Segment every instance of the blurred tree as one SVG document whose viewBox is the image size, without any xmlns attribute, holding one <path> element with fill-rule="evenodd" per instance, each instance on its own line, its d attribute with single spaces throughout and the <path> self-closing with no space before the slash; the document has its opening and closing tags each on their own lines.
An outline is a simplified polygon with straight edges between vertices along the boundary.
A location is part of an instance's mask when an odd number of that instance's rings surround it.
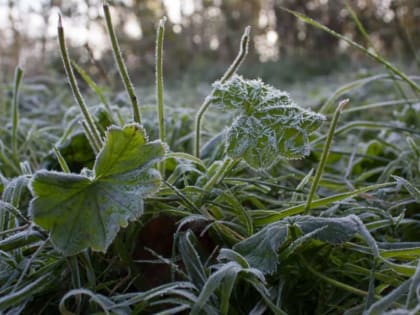
<svg viewBox="0 0 420 315">
<path fill-rule="evenodd" d="M 217 77 L 236 55 L 240 36 L 246 25 L 251 25 L 255 48 L 250 50 L 247 62 L 276 61 L 280 58 L 304 58 L 309 55 L 327 59 L 346 50 L 346 45 L 328 34 L 305 24 L 280 8 L 284 7 L 304 13 L 332 29 L 366 45 L 372 45 L 381 53 L 413 60 L 419 58 L 420 34 L 420 9 L 418 0 L 347 0 L 369 34 L 369 41 L 363 37 L 345 6 L 346 0 L 146 0 L 111 0 L 113 22 L 131 73 L 141 79 L 139 83 L 154 76 L 154 45 L 157 21 L 165 15 L 178 17 L 166 22 L 164 72 L 176 78 L 189 69 L 210 77 Z M 87 67 L 90 73 L 100 78 L 113 77 L 115 69 L 106 34 L 106 28 L 102 16 L 102 0 L 38 0 L 23 6 L 21 1 L 8 0 L 0 9 L 7 10 L 7 24 L 0 24 L 0 37 L 1 69 L 9 81 L 14 68 L 22 57 L 29 55 L 32 61 L 29 68 L 41 67 L 45 64 L 55 67 L 60 63 L 53 61 L 57 58 L 55 37 L 51 35 L 53 9 L 59 9 L 66 18 L 66 32 L 72 51 L 73 58 Z M 39 29 L 27 34 L 32 19 Z M 26 69 L 26 75 L 38 72 L 34 69 Z M 358 57 L 356 50 L 350 50 L 345 52 Z M 100 64 L 111 73 L 105 73 Z M 209 61 L 214 66 L 208 67 Z"/>
</svg>

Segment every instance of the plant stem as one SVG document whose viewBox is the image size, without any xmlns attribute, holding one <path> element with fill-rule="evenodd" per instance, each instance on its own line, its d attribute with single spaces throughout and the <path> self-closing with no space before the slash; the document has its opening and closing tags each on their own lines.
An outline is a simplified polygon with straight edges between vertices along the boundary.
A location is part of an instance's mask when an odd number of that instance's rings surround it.
<svg viewBox="0 0 420 315">
<path fill-rule="evenodd" d="M 332 119 L 330 127 L 328 132 L 327 137 L 320 160 L 317 170 L 315 174 L 305 208 L 305 214 L 309 214 L 313 197 L 317 188 L 323 172 L 324 168 L 329 152 L 330 147 L 338 121 L 340 115 L 345 105 L 350 101 L 347 99 L 340 102 L 336 110 Z"/>
<path fill-rule="evenodd" d="M 81 121 L 81 125 L 85 133 L 87 139 L 91 147 L 95 154 L 96 154 L 99 152 L 100 148 L 101 147 L 97 145 L 95 141 L 92 137 L 91 133 L 89 132 L 89 128 L 85 121 Z"/>
<path fill-rule="evenodd" d="M 238 159 L 234 159 L 227 157 L 226 157 L 215 173 L 204 186 L 203 188 L 208 194 L 212 189 L 212 188 L 221 182 L 221 181 L 232 168 L 235 167 L 240 160 Z"/>
<path fill-rule="evenodd" d="M 166 135 L 165 132 L 165 123 L 164 106 L 163 83 L 163 41 L 165 29 L 166 16 L 160 20 L 157 30 L 156 49 L 156 92 L 158 112 L 159 137 L 162 142 L 165 142 Z M 159 170 L 163 176 L 165 172 L 164 162 L 159 162 Z"/>
<path fill-rule="evenodd" d="M 113 27 L 108 3 L 104 3 L 103 7 L 107 28 L 111 43 L 113 52 L 114 58 L 117 64 L 119 72 L 126 90 L 129 96 L 131 102 L 133 113 L 133 118 L 135 122 L 141 124 L 141 117 L 139 105 L 137 99 L 132 81 L 130 79 L 125 63 L 124 63 L 120 47 Z"/>
<path fill-rule="evenodd" d="M 88 137 L 90 137 L 95 147 L 101 147 L 102 143 L 101 137 L 99 132 L 92 117 L 89 112 L 86 104 L 81 94 L 76 81 L 68 54 L 64 36 L 64 31 L 61 19 L 61 15 L 59 15 L 58 28 L 58 38 L 60 49 L 61 55 L 63 62 L 67 78 L 76 101 L 81 109 L 86 125 L 86 130 Z"/>
<path fill-rule="evenodd" d="M 18 159 L 17 154 L 17 136 L 19 121 L 19 105 L 18 101 L 19 95 L 19 89 L 20 85 L 23 75 L 23 70 L 19 67 L 17 67 L 15 71 L 14 86 L 13 94 L 12 117 L 12 144 L 13 156 L 17 159 Z"/>
<path fill-rule="evenodd" d="M 240 48 L 238 54 L 233 62 L 224 74 L 220 80 L 221 83 L 223 83 L 229 79 L 237 70 L 245 58 L 247 54 L 248 50 L 250 35 L 250 26 L 247 26 L 242 36 L 240 44 Z M 211 103 L 212 97 L 214 90 L 206 98 L 202 105 L 197 113 L 195 121 L 195 141 L 194 154 L 197 158 L 200 156 L 200 145 L 201 125 L 201 121 L 204 114 L 208 108 Z"/>
<path fill-rule="evenodd" d="M 68 173 L 70 173 L 71 172 L 69 167 L 61 153 L 57 148 L 55 145 L 53 148 L 53 150 L 56 156 L 60 166 L 63 172 Z"/>
</svg>

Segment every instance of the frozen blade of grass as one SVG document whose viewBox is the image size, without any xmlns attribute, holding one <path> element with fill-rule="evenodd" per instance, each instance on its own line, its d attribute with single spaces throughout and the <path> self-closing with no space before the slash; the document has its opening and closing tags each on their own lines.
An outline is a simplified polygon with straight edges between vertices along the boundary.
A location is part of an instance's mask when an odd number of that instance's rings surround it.
<svg viewBox="0 0 420 315">
<path fill-rule="evenodd" d="M 75 99 L 80 108 L 84 118 L 84 122 L 85 122 L 88 128 L 88 132 L 94 143 L 95 148 L 100 148 L 102 144 L 101 136 L 96 126 L 93 118 L 90 114 L 84 99 L 78 87 L 71 64 L 66 45 L 65 41 L 64 30 L 61 19 L 61 15 L 59 15 L 58 27 L 57 28 L 60 51 L 63 63 L 68 81 Z"/>
<path fill-rule="evenodd" d="M 418 190 L 415 186 L 405 179 L 401 177 L 393 175 L 392 177 L 398 182 L 396 183 L 402 184 L 417 203 L 420 203 L 420 190 Z"/>
<path fill-rule="evenodd" d="M 344 107 L 348 104 L 349 100 L 347 99 L 340 102 L 336 110 L 332 119 L 325 144 L 321 155 L 319 164 L 314 177 L 308 197 L 307 202 L 305 208 L 305 213 L 309 215 L 311 208 L 311 203 L 316 191 L 324 169 L 325 164 L 327 159 L 334 134 L 340 115 Z"/>
<path fill-rule="evenodd" d="M 329 114 L 334 104 L 339 97 L 355 88 L 357 88 L 372 82 L 379 80 L 390 78 L 390 76 L 385 74 L 379 74 L 381 75 L 376 75 L 361 79 L 348 83 L 338 88 L 328 99 L 320 109 L 320 113 L 327 114 Z"/>
<path fill-rule="evenodd" d="M 17 67 L 15 71 L 14 87 L 13 91 L 12 112 L 12 147 L 13 155 L 15 159 L 20 159 L 18 158 L 17 147 L 17 143 L 18 141 L 17 136 L 19 125 L 19 90 L 21 82 L 23 75 L 23 70 L 19 67 Z"/>
<path fill-rule="evenodd" d="M 15 216 L 17 218 L 23 222 L 25 222 L 25 224 L 30 225 L 32 222 L 22 214 L 20 210 L 15 207 L 11 204 L 7 202 L 0 200 L 0 210 L 2 210 L 0 213 L 4 211 L 5 212 L 9 212 Z M 0 228 L 4 228 L 1 224 L 0 224 Z M 0 223 L 3 223 L 1 221 L 0 219 Z"/>
<path fill-rule="evenodd" d="M 315 200 L 311 202 L 311 207 L 312 209 L 323 206 L 326 206 L 334 202 L 342 201 L 343 200 L 369 191 L 383 188 L 393 186 L 395 185 L 395 182 L 388 182 L 386 183 L 378 184 L 365 187 L 349 192 L 342 193 L 319 199 Z M 270 215 L 268 215 L 262 218 L 255 218 L 254 223 L 258 226 L 265 225 L 277 221 L 286 217 L 302 213 L 305 211 L 306 203 L 284 209 L 274 214 L 273 211 L 269 211 Z"/>
<path fill-rule="evenodd" d="M 165 28 L 166 17 L 163 17 L 159 22 L 157 30 L 156 47 L 156 94 L 158 114 L 159 133 L 159 137 L 162 142 L 165 142 L 166 135 L 165 134 L 164 99 L 163 90 L 163 43 Z"/>
<path fill-rule="evenodd" d="M 234 210 L 236 215 L 240 218 L 241 218 L 241 221 L 245 223 L 247 235 L 248 236 L 252 235 L 254 232 L 252 218 L 247 210 L 243 207 L 241 203 L 236 197 L 230 190 L 226 190 L 223 195 L 231 205 Z"/>
<path fill-rule="evenodd" d="M 378 51 L 377 51 L 366 30 L 361 21 L 358 17 L 356 13 L 351 6 L 348 1 L 349 0 L 345 0 L 345 5 L 350 14 L 351 17 L 357 26 L 357 27 L 359 31 L 362 35 L 369 46 L 368 50 L 373 50 L 373 52 L 377 55 L 378 55 Z M 398 81 L 393 78 L 393 81 L 395 86 L 401 95 L 406 98 L 405 94 Z M 391 72 L 389 69 L 387 71 Z"/>
<path fill-rule="evenodd" d="M 235 251 L 227 248 L 221 248 L 218 257 L 216 258 L 220 261 L 225 260 L 234 261 L 238 263 L 242 268 L 250 268 L 250 266 L 247 260 L 242 255 Z"/>
<path fill-rule="evenodd" d="M 112 47 L 113 55 L 118 67 L 119 73 L 122 79 L 125 88 L 131 102 L 133 113 L 133 118 L 134 122 L 141 124 L 141 114 L 139 105 L 135 91 L 134 86 L 129 76 L 127 68 L 124 62 L 119 44 L 113 27 L 112 22 L 109 5 L 105 1 L 103 5 L 103 9 L 107 28 Z"/>
<path fill-rule="evenodd" d="M 178 159 L 183 159 L 191 162 L 196 164 L 202 168 L 204 170 L 208 169 L 201 159 L 197 158 L 197 157 L 184 152 L 171 152 L 165 155 L 165 159 L 173 158 Z"/>
<path fill-rule="evenodd" d="M 412 128 L 397 126 L 399 125 L 382 122 L 362 121 L 354 121 L 348 123 L 341 127 L 336 130 L 335 135 L 344 134 L 354 129 L 367 129 L 378 130 L 387 129 L 399 131 L 404 131 L 413 134 L 420 135 L 420 130 Z M 313 145 L 317 143 L 325 140 L 328 136 L 320 136 L 312 141 L 311 144 Z"/>
<path fill-rule="evenodd" d="M 401 295 L 406 293 L 409 287 L 411 281 L 407 279 L 402 285 L 395 289 L 390 293 L 386 296 L 380 299 L 376 302 L 371 305 L 369 309 L 364 313 L 367 315 L 377 315 L 384 314 L 387 308 L 391 306 Z"/>
<path fill-rule="evenodd" d="M 287 313 L 277 306 L 272 302 L 269 296 L 269 293 L 266 287 L 261 282 L 257 282 L 257 278 L 244 278 L 244 280 L 250 283 L 261 296 L 263 300 L 270 310 L 271 310 L 272 314 L 279 315 L 287 315 Z"/>
<path fill-rule="evenodd" d="M 37 293 L 43 290 L 54 281 L 55 277 L 51 274 L 47 273 L 33 281 L 24 287 L 15 292 L 7 294 L 1 297 L 0 298 L 0 311 L 4 310 L 10 307 L 19 305 L 19 304 L 32 297 Z"/>
<path fill-rule="evenodd" d="M 39 232 L 35 230 L 31 229 L 31 230 L 22 231 L 14 234 L 0 241 L 0 250 L 5 251 L 11 251 L 22 247 L 31 244 L 38 242 L 44 239 L 44 235 Z"/>
<path fill-rule="evenodd" d="M 390 63 L 381 56 L 370 50 L 355 42 L 349 38 L 334 31 L 318 22 L 299 12 L 282 7 L 281 9 L 293 15 L 302 21 L 326 32 L 333 36 L 342 40 L 354 47 L 360 50 L 367 55 L 375 60 L 379 63 L 382 64 L 394 74 L 399 77 L 407 83 L 416 93 L 420 93 L 420 87 L 404 73 Z"/>
<path fill-rule="evenodd" d="M 115 303 L 111 300 L 101 295 L 99 295 L 95 293 L 90 290 L 81 288 L 82 289 L 74 289 L 66 293 L 62 298 L 59 304 L 59 309 L 61 313 L 61 314 L 65 314 L 69 315 L 73 313 L 68 310 L 65 305 L 66 300 L 72 297 L 78 298 L 78 297 L 82 295 L 86 295 L 90 297 L 90 299 L 100 306 L 105 313 L 106 315 L 110 315 L 109 308 L 113 306 Z"/>
<path fill-rule="evenodd" d="M 205 306 L 210 298 L 213 294 L 215 290 L 219 287 L 224 279 L 230 272 L 234 274 L 230 276 L 236 276 L 240 269 L 239 265 L 230 261 L 229 263 L 225 264 L 221 267 L 209 277 L 200 291 L 200 294 L 190 313 L 192 315 L 198 315 L 202 313 L 205 308 Z"/>
<path fill-rule="evenodd" d="M 192 282 L 196 287 L 201 289 L 206 282 L 207 278 L 206 272 L 198 254 L 193 245 L 190 239 L 193 234 L 189 231 L 185 233 L 182 233 L 179 237 L 178 245 L 181 256 L 186 270 L 190 277 Z"/>
<path fill-rule="evenodd" d="M 375 108 L 381 108 L 389 106 L 395 106 L 409 104 L 414 104 L 418 102 L 418 99 L 412 98 L 413 99 L 408 99 L 396 100 L 379 102 L 355 107 L 351 107 L 343 110 L 342 114 L 349 113 L 360 111 L 364 111 Z"/>
<path fill-rule="evenodd" d="M 416 271 L 412 278 L 411 277 L 411 282 L 407 296 L 406 301 L 406 305 L 405 303 L 406 308 L 409 308 L 413 303 L 417 297 L 417 302 L 420 303 L 420 293 L 416 293 L 420 290 L 420 261 L 419 259 L 417 266 Z"/>
</svg>

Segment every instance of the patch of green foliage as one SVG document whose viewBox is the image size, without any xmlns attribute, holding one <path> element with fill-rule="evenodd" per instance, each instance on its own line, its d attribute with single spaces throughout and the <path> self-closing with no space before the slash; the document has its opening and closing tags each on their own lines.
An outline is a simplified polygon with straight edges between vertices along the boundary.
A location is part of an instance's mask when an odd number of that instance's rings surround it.
<svg viewBox="0 0 420 315">
<path fill-rule="evenodd" d="M 385 66 L 387 73 L 357 80 L 340 87 L 326 101 L 318 113 L 299 107 L 288 94 L 258 80 L 247 80 L 236 74 L 248 50 L 249 28 L 244 32 L 238 56 L 212 90 L 193 120 L 185 109 L 164 108 L 162 53 L 165 21 L 161 20 L 157 29 L 156 109 L 145 108 L 136 95 L 121 56 L 112 26 L 108 5 L 104 4 L 105 16 L 119 70 L 130 101 L 115 106 L 82 68 L 70 61 L 65 44 L 63 26 L 59 25 L 60 47 L 68 79 L 79 109 L 69 108 L 62 122 L 56 120 L 64 114 L 47 102 L 32 103 L 20 69 L 17 70 L 11 97 L 2 96 L 0 141 L 0 314 L 246 314 L 417 314 L 420 310 L 420 118 L 418 77 L 405 74 L 376 53 L 298 13 L 290 12 L 304 21 L 348 42 Z M 201 121 L 210 106 L 233 118 L 224 130 L 215 135 L 204 132 Z M 98 96 L 102 105 L 88 107 L 74 78 L 73 67 Z M 337 101 L 345 96 L 351 100 L 342 102 L 336 107 Z M 360 99 L 361 89 L 369 96 Z M 204 145 L 199 144 L 201 138 L 208 140 Z M 41 97 L 46 90 L 36 90 Z"/>
</svg>

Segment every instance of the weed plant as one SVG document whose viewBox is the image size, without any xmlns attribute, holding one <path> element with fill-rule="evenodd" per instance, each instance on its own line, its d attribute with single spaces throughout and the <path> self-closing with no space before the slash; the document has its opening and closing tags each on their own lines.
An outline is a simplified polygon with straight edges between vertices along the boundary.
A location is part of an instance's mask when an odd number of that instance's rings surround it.
<svg viewBox="0 0 420 315">
<path fill-rule="evenodd" d="M 115 104 L 68 55 L 61 18 L 58 28 L 60 49 L 67 77 L 78 108 L 69 109 L 61 123 L 53 123 L 58 112 L 50 112 L 48 105 L 30 102 L 22 84 L 22 69 L 17 69 L 11 96 L 2 97 L 0 159 L 0 314 L 199 314 L 418 314 L 420 310 L 420 138 L 419 77 L 405 74 L 373 50 L 362 46 L 299 13 L 286 10 L 300 19 L 347 42 L 385 67 L 385 72 L 347 83 L 330 95 L 317 113 L 298 106 L 289 94 L 258 80 L 244 78 L 237 73 L 247 53 L 251 28 L 246 29 L 240 42 L 238 55 L 194 116 L 191 110 L 165 107 L 162 61 L 165 23 L 164 18 L 158 23 L 156 49 L 156 107 L 146 107 L 137 96 L 122 57 L 113 29 L 108 5 L 104 4 L 105 17 L 116 62 L 129 99 L 128 104 Z M 78 87 L 75 70 L 100 99 L 100 106 L 88 106 Z M 208 112 L 210 106 L 217 115 L 226 115 L 227 126 L 211 133 L 202 128 L 203 119 L 219 119 Z M 352 15 L 362 33 L 368 37 L 356 15 Z M 38 107 L 25 112 L 30 103 Z"/>
</svg>

